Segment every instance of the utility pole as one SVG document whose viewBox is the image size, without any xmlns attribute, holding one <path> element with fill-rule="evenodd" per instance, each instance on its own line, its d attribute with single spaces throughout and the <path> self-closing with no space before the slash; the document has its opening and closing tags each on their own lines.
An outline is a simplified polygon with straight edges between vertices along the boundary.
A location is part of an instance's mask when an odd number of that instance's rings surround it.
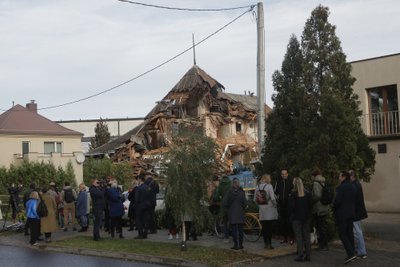
<svg viewBox="0 0 400 267">
<path fill-rule="evenodd" d="M 260 159 L 261 157 L 261 152 L 263 148 L 264 144 L 265 130 L 265 39 L 264 18 L 263 3 L 259 2 L 257 5 L 257 91 L 258 115 L 257 117 L 258 121 L 258 134 L 259 154 Z"/>
</svg>

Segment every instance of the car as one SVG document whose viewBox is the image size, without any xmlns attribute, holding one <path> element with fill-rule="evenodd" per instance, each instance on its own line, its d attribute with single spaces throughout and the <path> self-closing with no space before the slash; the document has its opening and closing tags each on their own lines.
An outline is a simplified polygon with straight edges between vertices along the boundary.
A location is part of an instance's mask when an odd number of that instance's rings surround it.
<svg viewBox="0 0 400 267">
<path fill-rule="evenodd" d="M 162 189 L 160 189 L 160 191 L 156 196 L 156 207 L 155 209 L 156 211 L 165 209 L 165 201 L 164 203 L 165 195 L 165 191 Z M 122 194 L 122 195 L 124 202 L 123 201 L 124 206 L 124 210 L 125 212 L 122 218 L 124 220 L 129 220 L 128 216 L 128 212 L 130 203 L 129 198 L 128 200 L 129 191 L 124 191 Z"/>
</svg>

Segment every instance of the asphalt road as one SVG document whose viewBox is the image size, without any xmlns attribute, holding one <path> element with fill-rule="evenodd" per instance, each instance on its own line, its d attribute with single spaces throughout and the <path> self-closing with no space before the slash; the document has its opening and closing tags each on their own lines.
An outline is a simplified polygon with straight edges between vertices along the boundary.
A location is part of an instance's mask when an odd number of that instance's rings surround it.
<svg viewBox="0 0 400 267">
<path fill-rule="evenodd" d="M 66 267 L 77 266 L 94 267 L 130 267 L 134 266 L 155 267 L 162 265 L 156 265 L 126 261 L 95 257 L 76 255 L 57 253 L 45 252 L 40 250 L 27 248 L 0 245 L 0 267 L 23 267 L 27 266 L 32 267 Z"/>
</svg>

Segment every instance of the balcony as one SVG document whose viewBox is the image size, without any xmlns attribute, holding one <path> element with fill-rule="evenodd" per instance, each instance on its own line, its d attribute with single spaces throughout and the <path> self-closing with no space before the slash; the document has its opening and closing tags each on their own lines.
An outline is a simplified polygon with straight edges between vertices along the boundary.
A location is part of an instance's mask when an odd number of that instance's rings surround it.
<svg viewBox="0 0 400 267">
<path fill-rule="evenodd" d="M 399 111 L 389 111 L 387 112 L 381 112 L 369 114 L 366 116 L 367 118 L 370 130 L 370 136 L 378 136 L 395 135 L 399 135 L 400 133 L 399 116 Z"/>
</svg>

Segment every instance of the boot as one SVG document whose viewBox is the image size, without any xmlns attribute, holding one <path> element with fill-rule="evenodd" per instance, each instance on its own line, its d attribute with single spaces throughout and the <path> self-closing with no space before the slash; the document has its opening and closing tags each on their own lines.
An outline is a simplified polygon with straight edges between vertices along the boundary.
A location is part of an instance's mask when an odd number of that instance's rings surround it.
<svg viewBox="0 0 400 267">
<path fill-rule="evenodd" d="M 121 239 L 125 238 L 124 237 L 121 232 L 119 235 L 120 240 Z"/>
</svg>

